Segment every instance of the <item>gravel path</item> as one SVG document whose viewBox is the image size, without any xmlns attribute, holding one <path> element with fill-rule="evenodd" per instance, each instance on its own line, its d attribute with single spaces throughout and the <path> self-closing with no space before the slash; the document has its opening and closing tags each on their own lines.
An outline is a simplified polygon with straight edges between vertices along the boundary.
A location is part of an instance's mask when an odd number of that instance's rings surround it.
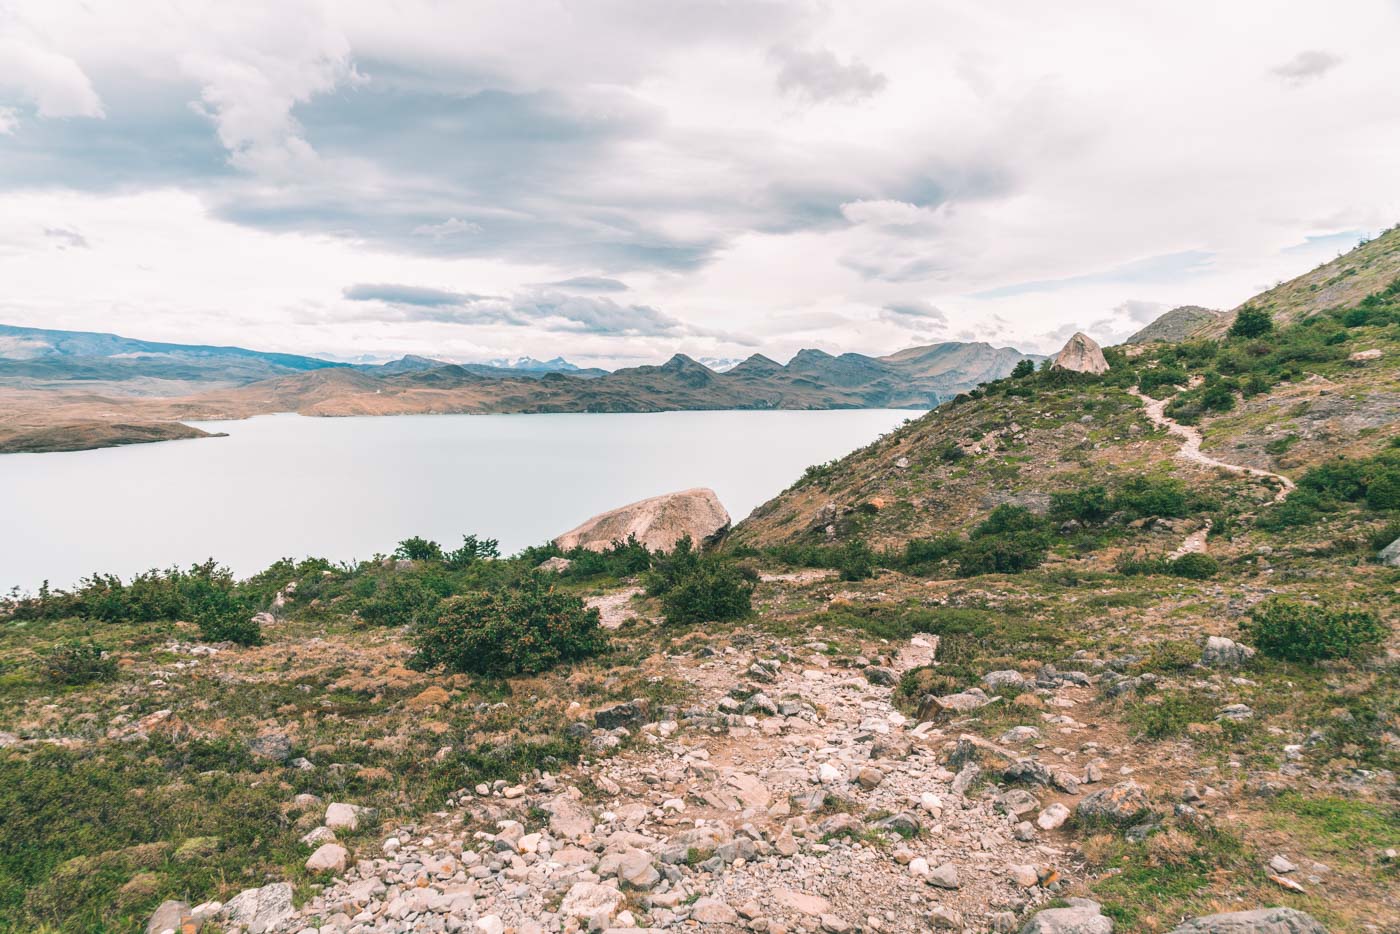
<svg viewBox="0 0 1400 934">
<path fill-rule="evenodd" d="M 1274 497 L 1274 502 L 1283 502 L 1296 488 L 1296 484 L 1289 478 L 1277 473 L 1244 465 L 1232 464 L 1215 458 L 1201 451 L 1203 437 L 1199 429 L 1179 423 L 1165 414 L 1165 408 L 1169 400 L 1154 400 L 1134 387 L 1129 391 L 1143 402 L 1147 416 L 1157 426 L 1182 439 L 1183 443 L 1178 453 L 1178 457 L 1209 467 L 1219 468 L 1238 475 L 1255 477 L 1277 482 L 1280 488 Z"/>
</svg>

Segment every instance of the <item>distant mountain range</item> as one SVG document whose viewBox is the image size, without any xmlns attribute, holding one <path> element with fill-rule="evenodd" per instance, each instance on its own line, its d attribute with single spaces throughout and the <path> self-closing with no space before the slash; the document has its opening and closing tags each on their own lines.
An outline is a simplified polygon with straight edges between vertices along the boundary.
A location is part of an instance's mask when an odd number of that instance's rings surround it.
<svg viewBox="0 0 1400 934">
<path fill-rule="evenodd" d="M 434 413 L 634 412 L 729 409 L 928 408 L 982 383 L 1008 374 L 1018 361 L 1043 357 L 989 344 L 951 342 L 911 348 L 883 357 L 802 350 L 785 365 L 758 354 L 741 361 L 715 361 L 723 373 L 679 353 L 663 364 L 608 370 L 580 368 L 561 358 L 500 360 L 487 364 L 456 364 L 412 354 L 384 364 L 355 364 L 238 348 L 140 341 L 108 334 L 0 326 L 0 451 L 73 449 L 180 436 L 173 423 L 198 419 L 239 418 L 280 411 L 327 416 Z"/>
<path fill-rule="evenodd" d="M 412 354 L 384 364 L 355 364 L 233 347 L 152 342 L 115 335 L 0 325 L 0 387 L 37 391 L 80 388 L 107 396 L 178 397 L 191 408 L 242 411 L 309 411 L 321 414 L 351 414 L 374 411 L 652 411 L 669 409 L 883 407 L 926 408 L 1008 372 L 1021 359 L 1041 357 L 983 343 L 950 342 L 908 349 L 882 358 L 850 353 L 835 356 L 816 349 L 801 350 L 786 366 L 759 354 L 742 361 L 712 360 L 713 368 L 680 353 L 665 364 L 608 370 L 578 367 L 560 356 L 546 362 L 526 357 L 480 364 L 458 364 Z"/>
</svg>

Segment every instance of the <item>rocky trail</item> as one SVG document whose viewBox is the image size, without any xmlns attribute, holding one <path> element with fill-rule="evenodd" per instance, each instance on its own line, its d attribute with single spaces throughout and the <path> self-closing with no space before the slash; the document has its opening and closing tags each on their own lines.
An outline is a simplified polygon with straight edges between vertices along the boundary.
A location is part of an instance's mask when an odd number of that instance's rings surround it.
<svg viewBox="0 0 1400 934">
<path fill-rule="evenodd" d="M 386 934 L 451 931 L 485 934 L 676 927 L 767 932 L 925 931 L 1111 931 L 1109 919 L 1087 900 L 1027 917 L 1071 882 L 1074 875 L 1068 837 L 1060 830 L 1076 800 L 1082 814 L 1119 815 L 1146 809 L 1146 790 L 1129 781 L 1088 794 L 1109 768 L 1096 743 L 1073 738 L 1084 729 L 1068 712 L 1092 694 L 1090 675 L 1049 670 L 1027 683 L 1017 672 L 994 672 L 985 679 L 989 692 L 1016 682 L 1036 701 L 1025 710 L 1045 727 L 1017 726 L 993 743 L 962 733 L 958 719 L 1005 700 L 974 689 L 939 699 L 933 722 L 917 722 L 896 711 L 891 696 L 902 672 L 931 662 L 937 637 L 918 636 L 889 655 L 836 667 L 819 641 L 796 645 L 758 634 L 741 634 L 730 647 L 668 657 L 666 674 L 691 683 L 695 692 L 685 707 L 651 710 L 641 701 L 600 708 L 576 725 L 594 753 L 617 752 L 560 773 L 461 789 L 442 811 L 417 824 L 384 823 L 374 836 L 338 841 L 368 819 L 354 804 L 334 802 L 307 841 L 318 846 L 307 867 L 337 873 L 336 879 L 296 911 L 286 882 L 246 891 L 224 905 L 168 905 L 172 918 L 219 919 L 228 930 L 290 934 Z M 1017 780 L 1007 791 L 985 782 Z"/>
<path fill-rule="evenodd" d="M 1183 443 L 1178 453 L 1179 457 L 1203 466 L 1217 468 L 1242 476 L 1251 476 L 1275 482 L 1279 488 L 1274 497 L 1274 502 L 1283 502 L 1296 488 L 1295 483 L 1286 476 L 1259 468 L 1225 462 L 1204 453 L 1201 449 L 1203 438 L 1201 431 L 1193 426 L 1184 425 L 1164 414 L 1168 400 L 1156 400 L 1140 392 L 1136 386 L 1129 391 L 1143 402 L 1146 414 L 1153 424 L 1182 439 Z"/>
</svg>

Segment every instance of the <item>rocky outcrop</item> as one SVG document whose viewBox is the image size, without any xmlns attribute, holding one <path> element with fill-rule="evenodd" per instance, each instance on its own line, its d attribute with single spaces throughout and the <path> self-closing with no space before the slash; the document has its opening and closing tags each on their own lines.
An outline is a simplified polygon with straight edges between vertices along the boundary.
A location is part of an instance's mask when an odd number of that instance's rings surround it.
<svg viewBox="0 0 1400 934">
<path fill-rule="evenodd" d="M 682 537 L 689 536 L 697 545 L 715 542 L 730 526 L 730 517 L 714 492 L 705 488 L 697 488 L 642 500 L 596 516 L 554 540 L 557 546 L 565 550 L 581 547 L 595 551 L 604 551 L 617 541 L 624 541 L 632 535 L 650 550 L 670 550 Z"/>
<path fill-rule="evenodd" d="M 1378 560 L 1383 564 L 1393 567 L 1400 567 L 1400 537 L 1378 552 Z"/>
<path fill-rule="evenodd" d="M 1109 366 L 1099 345 L 1082 332 L 1076 332 L 1053 359 L 1052 368 L 1097 375 L 1108 371 Z"/>
<path fill-rule="evenodd" d="M 1191 333 L 1204 324 L 1215 321 L 1223 316 L 1223 312 L 1198 306 L 1187 305 L 1174 308 L 1166 312 L 1124 341 L 1125 344 L 1145 344 L 1155 342 L 1163 342 L 1174 343 L 1186 340 Z"/>
<path fill-rule="evenodd" d="M 1223 637 L 1209 636 L 1203 648 L 1201 662 L 1206 667 L 1220 668 L 1239 668 L 1248 663 L 1255 654 L 1255 650 L 1251 647 L 1240 644 Z"/>
<path fill-rule="evenodd" d="M 1172 930 L 1169 934 L 1328 934 L 1323 925 L 1305 913 L 1291 908 L 1275 907 L 1247 911 L 1218 914 L 1187 921 Z"/>
</svg>

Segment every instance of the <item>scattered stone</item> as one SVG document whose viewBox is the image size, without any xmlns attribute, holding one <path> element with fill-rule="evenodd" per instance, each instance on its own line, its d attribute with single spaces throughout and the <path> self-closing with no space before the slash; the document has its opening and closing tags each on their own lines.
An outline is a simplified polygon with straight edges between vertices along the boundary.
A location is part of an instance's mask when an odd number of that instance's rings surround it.
<svg viewBox="0 0 1400 934">
<path fill-rule="evenodd" d="M 926 878 L 928 883 L 937 887 L 947 889 L 959 889 L 959 879 L 956 865 L 949 863 L 937 867 L 930 870 Z"/>
<path fill-rule="evenodd" d="M 356 831 L 360 825 L 360 816 L 363 809 L 355 805 L 337 802 L 329 805 L 326 812 L 324 823 L 326 827 L 335 830 Z"/>
<path fill-rule="evenodd" d="M 738 922 L 738 913 L 724 902 L 714 898 L 704 897 L 695 902 L 691 909 L 690 915 L 693 920 L 703 924 L 734 924 Z"/>
<path fill-rule="evenodd" d="M 305 867 L 309 872 L 343 872 L 346 866 L 348 856 L 348 852 L 344 847 L 334 843 L 324 843 L 306 860 Z"/>
<path fill-rule="evenodd" d="M 1130 823 L 1150 811 L 1150 803 L 1146 790 L 1141 784 L 1129 780 L 1095 792 L 1079 802 L 1075 811 L 1081 819 L 1091 822 L 1101 821 L 1120 825 Z"/>
<path fill-rule="evenodd" d="M 1052 804 L 1043 810 L 1036 819 L 1036 825 L 1045 830 L 1051 830 L 1056 829 L 1063 825 L 1072 813 L 1065 805 L 1057 802 Z"/>
<path fill-rule="evenodd" d="M 284 733 L 275 731 L 261 734 L 248 742 L 247 747 L 250 754 L 257 758 L 280 763 L 285 761 L 290 757 L 292 749 L 291 739 Z"/>
<path fill-rule="evenodd" d="M 181 927 L 189 917 L 190 907 L 187 903 L 175 900 L 167 900 L 159 905 L 148 921 L 145 934 L 181 934 Z"/>
<path fill-rule="evenodd" d="M 562 573 L 568 570 L 573 564 L 572 560 L 558 556 L 547 559 L 537 566 L 537 570 L 549 573 Z"/>
<path fill-rule="evenodd" d="M 1207 639 L 1202 652 L 1201 663 L 1207 667 L 1237 669 L 1248 663 L 1255 654 L 1255 649 L 1222 637 L 1212 636 Z"/>
<path fill-rule="evenodd" d="M 1272 857 L 1269 862 L 1269 867 L 1277 873 L 1284 874 L 1293 872 L 1297 870 L 1298 866 L 1286 857 L 1280 854 Z"/>
</svg>

